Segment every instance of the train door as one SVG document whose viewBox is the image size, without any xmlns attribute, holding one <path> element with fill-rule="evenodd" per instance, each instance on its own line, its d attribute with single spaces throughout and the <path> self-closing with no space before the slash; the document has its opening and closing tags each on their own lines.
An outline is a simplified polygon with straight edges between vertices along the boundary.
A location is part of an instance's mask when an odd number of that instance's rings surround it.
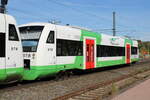
<svg viewBox="0 0 150 100">
<path fill-rule="evenodd" d="M 126 63 L 129 64 L 130 62 L 131 50 L 131 45 L 130 44 L 126 44 Z"/>
<path fill-rule="evenodd" d="M 90 69 L 95 67 L 95 40 L 87 39 L 86 40 L 86 52 L 85 57 L 86 55 L 85 62 L 86 60 L 85 66 L 86 64 L 86 69 Z"/>
<path fill-rule="evenodd" d="M 0 71 L 1 69 L 0 74 L 0 79 L 5 77 L 2 76 L 5 75 L 5 71 L 6 73 L 5 69 L 6 63 L 5 65 L 6 61 L 5 62 L 6 59 L 6 53 L 5 55 L 6 47 L 6 37 L 5 39 L 6 35 L 6 28 L 5 30 L 6 26 L 5 23 L 5 19 L 3 15 L 0 14 Z"/>
</svg>

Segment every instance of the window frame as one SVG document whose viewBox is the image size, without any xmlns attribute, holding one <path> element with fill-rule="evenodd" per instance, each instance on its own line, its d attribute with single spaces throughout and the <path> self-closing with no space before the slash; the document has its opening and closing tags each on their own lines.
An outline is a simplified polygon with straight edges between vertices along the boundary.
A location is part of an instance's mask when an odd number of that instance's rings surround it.
<svg viewBox="0 0 150 100">
<path fill-rule="evenodd" d="M 19 41 L 19 38 L 16 26 L 13 24 L 9 24 L 8 27 L 8 40 L 11 41 Z M 12 26 L 15 30 L 14 29 L 15 35 L 16 33 L 15 39 L 11 39 L 10 36 L 11 38 L 10 32 L 11 34 L 10 30 Z M 13 35 L 14 35 L 14 34 L 13 33 Z"/>
<path fill-rule="evenodd" d="M 2 43 L 0 39 L 0 45 L 1 43 L 0 47 L 1 45 L 0 54 L 0 58 L 5 57 L 6 57 L 6 33 L 4 33 L 0 32 L 1 37 L 2 41 Z"/>
<path fill-rule="evenodd" d="M 55 42 L 55 31 L 51 30 L 48 35 L 46 42 L 46 43 L 50 44 L 54 44 Z M 52 41 L 48 41 L 50 36 L 51 36 L 52 33 L 50 32 L 54 32 L 53 33 L 52 37 L 53 35 L 52 39 L 53 37 L 53 41 L 51 42 Z"/>
<path fill-rule="evenodd" d="M 131 47 L 131 55 L 137 55 L 138 53 L 138 47 Z"/>
<path fill-rule="evenodd" d="M 83 56 L 83 41 L 70 40 L 64 39 L 56 39 L 56 56 L 59 56 L 57 57 L 62 56 Z"/>
<path fill-rule="evenodd" d="M 27 51 L 25 50 L 28 49 L 32 49 L 33 46 L 24 46 L 22 43 L 23 51 L 23 52 L 37 52 L 38 45 L 39 43 L 39 39 L 24 39 L 21 41 L 23 44 L 23 41 L 36 41 L 37 43 L 38 44 L 34 47 L 36 47 L 34 51 L 29 50 Z"/>
<path fill-rule="evenodd" d="M 97 45 L 97 57 L 114 57 L 121 56 L 125 56 L 125 47 L 114 46 L 102 45 Z"/>
</svg>

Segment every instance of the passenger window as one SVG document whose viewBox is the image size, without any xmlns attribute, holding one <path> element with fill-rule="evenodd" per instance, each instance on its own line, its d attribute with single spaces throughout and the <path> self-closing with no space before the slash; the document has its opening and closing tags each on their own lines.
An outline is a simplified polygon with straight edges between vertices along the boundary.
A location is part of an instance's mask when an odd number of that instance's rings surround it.
<svg viewBox="0 0 150 100">
<path fill-rule="evenodd" d="M 10 24 L 9 25 L 9 40 L 14 41 L 19 41 L 19 40 L 15 26 L 16 25 Z"/>
<path fill-rule="evenodd" d="M 106 57 L 119 56 L 125 56 L 125 48 L 123 47 L 107 46 L 108 45 L 97 45 L 97 57 Z"/>
<path fill-rule="evenodd" d="M 5 42 L 5 34 L 7 33 L 0 33 L 0 57 L 5 57 L 5 49 L 6 51 Z"/>
<path fill-rule="evenodd" d="M 71 40 L 57 39 L 56 42 L 57 40 L 56 45 L 56 49 L 57 47 L 56 51 L 56 55 L 59 56 L 83 56 L 83 41 L 77 41 Z"/>
<path fill-rule="evenodd" d="M 50 32 L 47 39 L 46 43 L 54 43 L 54 31 L 50 31 Z"/>
</svg>

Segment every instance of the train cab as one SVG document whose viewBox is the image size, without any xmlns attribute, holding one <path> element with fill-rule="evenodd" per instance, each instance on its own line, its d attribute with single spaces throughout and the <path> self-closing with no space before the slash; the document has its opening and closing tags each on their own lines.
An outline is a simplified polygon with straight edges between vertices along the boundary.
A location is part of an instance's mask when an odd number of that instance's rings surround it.
<svg viewBox="0 0 150 100">
<path fill-rule="evenodd" d="M 0 14 L 0 47 L 1 45 L 0 54 L 0 84 L 17 81 L 22 79 L 23 69 L 23 61 L 22 48 L 20 36 L 18 29 L 16 26 L 16 22 L 14 18 L 12 16 L 4 14 Z"/>
<path fill-rule="evenodd" d="M 83 41 L 80 41 L 81 33 L 82 32 L 78 29 L 73 28 L 66 26 L 57 25 L 48 23 L 28 23 L 30 24 L 26 24 L 19 26 L 19 30 L 21 34 L 23 48 L 24 64 L 24 72 L 25 70 L 23 77 L 24 80 L 33 80 L 49 76 L 54 75 L 55 75 L 59 72 L 71 69 L 71 70 L 76 68 L 77 67 L 81 69 L 83 69 L 83 67 L 80 67 L 83 65 L 82 61 L 83 60 L 75 59 L 78 57 L 77 56 L 81 58 L 82 59 L 83 51 Z M 74 61 L 76 60 L 79 60 L 78 62 Z"/>
<path fill-rule="evenodd" d="M 42 23 L 30 23 L 32 24 L 23 25 L 19 26 L 19 30 L 21 34 L 23 50 L 24 64 L 24 69 L 25 71 L 24 76 L 24 80 L 34 80 L 40 77 L 40 78 L 45 76 L 49 74 L 52 70 L 49 70 L 48 64 L 49 65 L 55 65 L 55 57 L 56 59 L 55 51 L 56 53 L 55 46 L 55 29 L 55 25 Z M 54 72 L 57 72 L 55 69 Z M 54 66 L 53 68 L 55 68 Z"/>
</svg>

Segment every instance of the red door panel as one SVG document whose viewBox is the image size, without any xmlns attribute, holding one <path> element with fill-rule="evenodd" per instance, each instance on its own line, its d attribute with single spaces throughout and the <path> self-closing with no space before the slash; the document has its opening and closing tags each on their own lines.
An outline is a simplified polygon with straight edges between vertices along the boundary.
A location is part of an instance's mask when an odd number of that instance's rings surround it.
<svg viewBox="0 0 150 100">
<path fill-rule="evenodd" d="M 95 60 L 94 59 L 95 54 L 94 56 L 94 40 L 86 39 L 86 69 L 89 69 L 94 68 L 95 65 L 94 64 Z"/>
<path fill-rule="evenodd" d="M 89 69 L 90 67 L 90 47 L 89 49 L 90 46 L 87 42 L 86 44 L 86 69 Z"/>
<path fill-rule="evenodd" d="M 129 64 L 130 62 L 131 49 L 131 48 L 130 44 L 127 44 L 126 47 L 126 63 Z"/>
</svg>

